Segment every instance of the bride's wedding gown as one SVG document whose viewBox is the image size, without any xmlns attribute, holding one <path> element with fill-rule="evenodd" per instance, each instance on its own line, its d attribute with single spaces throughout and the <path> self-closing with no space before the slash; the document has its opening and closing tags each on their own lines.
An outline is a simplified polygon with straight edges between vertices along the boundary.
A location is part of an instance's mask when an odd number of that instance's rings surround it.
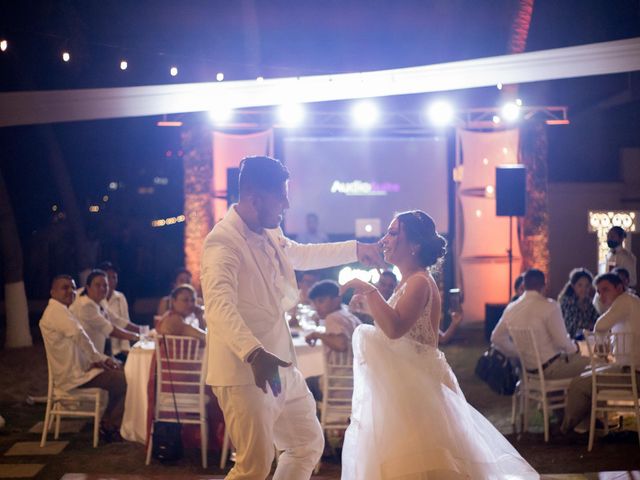
<svg viewBox="0 0 640 480">
<path fill-rule="evenodd" d="M 399 339 L 391 341 L 378 327 L 367 325 L 358 326 L 353 337 L 354 363 L 354 387 L 351 423 L 345 435 L 342 457 L 342 480 L 396 479 L 400 480 L 467 479 L 538 479 L 538 475 L 496 428 L 467 402 L 443 353 L 437 349 L 438 337 L 430 322 L 431 300 L 439 293 L 432 279 L 429 283 L 431 290 L 430 299 L 419 319 L 409 332 Z M 405 283 L 388 301 L 394 307 L 405 291 Z"/>
</svg>

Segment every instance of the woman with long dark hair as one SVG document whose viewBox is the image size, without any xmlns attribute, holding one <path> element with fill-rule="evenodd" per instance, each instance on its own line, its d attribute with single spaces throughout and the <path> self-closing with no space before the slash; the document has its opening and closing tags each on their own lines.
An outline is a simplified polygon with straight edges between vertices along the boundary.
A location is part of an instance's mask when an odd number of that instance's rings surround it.
<svg viewBox="0 0 640 480">
<path fill-rule="evenodd" d="M 560 305 L 567 330 L 571 338 L 580 337 L 583 329 L 592 330 L 595 323 L 599 315 L 593 304 L 594 290 L 592 284 L 593 280 L 593 276 L 590 271 L 584 268 L 575 268 L 570 272 L 568 281 L 563 288 L 558 297 L 558 301 Z"/>
</svg>

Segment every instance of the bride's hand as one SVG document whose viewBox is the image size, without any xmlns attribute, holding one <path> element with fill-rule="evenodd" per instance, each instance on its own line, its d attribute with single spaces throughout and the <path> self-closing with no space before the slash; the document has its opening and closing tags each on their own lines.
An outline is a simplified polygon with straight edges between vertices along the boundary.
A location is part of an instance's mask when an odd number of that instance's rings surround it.
<svg viewBox="0 0 640 480">
<path fill-rule="evenodd" d="M 344 295 L 348 290 L 353 289 L 355 295 L 367 294 L 377 290 L 375 286 L 356 278 L 351 280 L 345 284 L 340 288 L 340 295 Z"/>
</svg>

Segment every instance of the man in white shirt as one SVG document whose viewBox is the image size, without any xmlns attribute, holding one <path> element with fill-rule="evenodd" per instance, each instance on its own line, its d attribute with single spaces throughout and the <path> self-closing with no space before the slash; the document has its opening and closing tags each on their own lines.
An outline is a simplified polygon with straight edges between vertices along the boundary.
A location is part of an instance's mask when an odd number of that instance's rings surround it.
<svg viewBox="0 0 640 480">
<path fill-rule="evenodd" d="M 231 206 L 224 219 L 215 226 L 205 241 L 201 280 L 204 295 L 207 326 L 208 368 L 207 381 L 219 401 L 231 439 L 236 448 L 236 464 L 228 474 L 227 479 L 265 479 L 269 473 L 274 456 L 274 445 L 282 451 L 273 480 L 297 480 L 308 479 L 324 448 L 322 432 L 315 413 L 315 403 L 301 373 L 295 366 L 295 352 L 284 314 L 298 302 L 298 295 L 294 269 L 305 270 L 325 268 L 358 260 L 372 264 L 381 264 L 380 253 L 376 244 L 361 244 L 354 241 L 326 244 L 302 245 L 285 237 L 279 226 L 288 207 L 288 171 L 279 161 L 268 157 L 248 157 L 241 161 L 239 183 L 239 203 Z"/>
<path fill-rule="evenodd" d="M 93 270 L 87 278 L 87 282 L 84 290 L 81 294 L 73 303 L 70 308 L 71 312 L 77 317 L 89 337 L 99 352 L 104 353 L 107 338 L 112 337 L 129 341 L 132 340 L 136 341 L 140 338 L 139 334 L 124 329 L 114 324 L 109 318 L 108 313 L 102 304 L 106 298 L 108 290 L 108 281 L 106 272 L 99 270 Z"/>
<path fill-rule="evenodd" d="M 491 336 L 491 341 L 501 352 L 510 357 L 518 357 L 518 352 L 509 334 L 509 328 L 530 328 L 535 337 L 540 356 L 545 378 L 552 379 L 571 378 L 580 374 L 589 363 L 588 358 L 580 356 L 577 344 L 572 341 L 568 335 L 559 304 L 554 300 L 545 297 L 542 293 L 545 288 L 545 277 L 543 271 L 532 269 L 524 273 L 524 293 L 516 301 L 509 303 Z M 534 351 L 520 352 L 524 367 L 531 372 L 537 369 Z"/>
<path fill-rule="evenodd" d="M 594 326 L 594 331 L 598 333 L 634 333 L 640 336 L 640 298 L 626 291 L 622 281 L 619 276 L 613 273 L 606 273 L 598 276 L 594 281 L 602 303 L 606 310 L 598 319 Z M 591 407 L 592 385 L 591 373 L 587 372 L 571 382 L 567 395 L 567 405 L 561 431 L 565 433 L 570 431 L 589 415 Z M 611 371 L 620 371 L 632 363 L 628 354 L 624 352 L 615 354 L 615 363 L 604 368 Z M 636 368 L 640 368 L 640 345 L 636 344 L 634 351 L 634 361 Z M 640 384 L 640 372 L 636 372 L 637 379 Z"/>
<path fill-rule="evenodd" d="M 106 441 L 117 439 L 124 409 L 124 402 L 126 390 L 126 382 L 124 374 L 117 363 L 102 353 L 98 352 L 77 319 L 68 308 L 75 298 L 75 283 L 69 275 L 59 275 L 53 279 L 50 293 L 51 297 L 39 324 L 42 333 L 55 388 L 62 391 L 68 391 L 75 388 L 101 388 L 109 391 L 109 401 L 101 425 L 102 436 Z"/>
<path fill-rule="evenodd" d="M 106 298 L 101 302 L 103 307 L 107 310 L 108 319 L 117 326 L 123 329 L 137 333 L 140 333 L 140 327 L 132 323 L 130 319 L 127 299 L 123 293 L 116 290 L 118 283 L 118 271 L 114 265 L 110 262 L 104 262 L 98 267 L 107 273 L 108 285 L 108 290 Z M 111 338 L 111 352 L 113 356 L 122 361 L 125 361 L 130 349 L 130 344 L 129 340 L 117 338 Z"/>
<path fill-rule="evenodd" d="M 635 287 L 637 283 L 636 257 L 628 250 L 623 247 L 623 242 L 627 235 L 626 231 L 622 228 L 618 226 L 614 226 L 608 231 L 607 238 L 607 244 L 610 249 L 606 257 L 606 271 L 601 273 L 608 273 L 616 267 L 621 267 L 626 269 L 629 273 L 629 287 Z"/>
</svg>

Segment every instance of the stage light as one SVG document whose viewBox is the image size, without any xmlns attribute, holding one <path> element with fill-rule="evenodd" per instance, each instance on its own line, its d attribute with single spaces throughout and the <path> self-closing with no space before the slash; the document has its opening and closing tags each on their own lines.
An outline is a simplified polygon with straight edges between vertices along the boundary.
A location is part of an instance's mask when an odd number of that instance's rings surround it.
<svg viewBox="0 0 640 480">
<path fill-rule="evenodd" d="M 520 107 L 523 104 L 521 99 L 518 98 L 515 100 L 515 104 Z"/>
<path fill-rule="evenodd" d="M 233 115 L 233 109 L 223 105 L 220 105 L 208 111 L 209 118 L 215 123 L 218 124 L 222 124 L 226 123 L 230 121 Z"/>
<path fill-rule="evenodd" d="M 495 193 L 495 189 L 493 185 L 487 185 L 485 188 L 485 196 L 492 199 Z"/>
<path fill-rule="evenodd" d="M 500 116 L 496 115 L 494 115 L 492 119 L 493 123 L 496 124 L 496 125 L 501 123 L 501 119 Z"/>
<path fill-rule="evenodd" d="M 353 107 L 352 112 L 353 118 L 356 125 L 361 128 L 367 128 L 373 126 L 377 121 L 380 115 L 377 107 L 372 101 L 363 101 L 358 103 Z"/>
<path fill-rule="evenodd" d="M 280 121 L 284 126 L 289 127 L 295 127 L 299 125 L 303 121 L 305 112 L 303 107 L 301 104 L 293 103 L 281 105 L 278 110 L 278 116 Z"/>
<path fill-rule="evenodd" d="M 4 39 L 0 41 L 0 51 L 4 52 L 5 51 L 6 51 L 8 47 L 8 43 L 6 39 L 5 41 Z"/>
<path fill-rule="evenodd" d="M 220 82 L 224 80 L 224 73 L 220 72 L 216 74 L 216 80 Z"/>
<path fill-rule="evenodd" d="M 128 68 L 128 62 L 126 60 L 122 60 L 120 63 L 120 69 L 124 71 L 125 70 Z"/>
<path fill-rule="evenodd" d="M 69 62 L 70 60 L 70 53 L 66 51 L 62 53 L 62 60 L 65 62 Z"/>
<path fill-rule="evenodd" d="M 176 66 L 172 66 L 170 69 L 170 75 L 174 77 L 178 75 L 178 68 Z"/>
<path fill-rule="evenodd" d="M 508 102 L 502 107 L 501 114 L 504 119 L 509 122 L 513 122 L 517 120 L 520 114 L 520 107 L 517 103 L 513 102 Z"/>
<path fill-rule="evenodd" d="M 431 123 L 437 126 L 443 126 L 447 125 L 451 123 L 454 117 L 454 111 L 452 106 L 448 102 L 442 101 L 437 101 L 429 106 L 428 112 L 428 116 Z"/>
<path fill-rule="evenodd" d="M 499 82 L 496 86 L 498 90 L 502 90 L 503 86 L 503 84 Z"/>
</svg>

